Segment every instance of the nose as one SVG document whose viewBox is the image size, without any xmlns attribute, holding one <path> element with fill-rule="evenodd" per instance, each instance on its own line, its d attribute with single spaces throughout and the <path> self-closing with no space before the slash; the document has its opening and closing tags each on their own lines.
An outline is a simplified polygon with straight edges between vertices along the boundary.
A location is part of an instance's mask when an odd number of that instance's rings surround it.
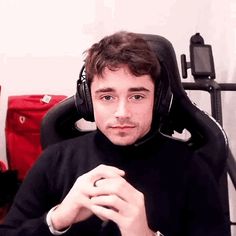
<svg viewBox="0 0 236 236">
<path fill-rule="evenodd" d="M 115 117 L 121 119 L 125 118 L 129 118 L 130 116 L 130 111 L 129 106 L 127 101 L 119 101 L 117 105 L 115 113 Z"/>
</svg>

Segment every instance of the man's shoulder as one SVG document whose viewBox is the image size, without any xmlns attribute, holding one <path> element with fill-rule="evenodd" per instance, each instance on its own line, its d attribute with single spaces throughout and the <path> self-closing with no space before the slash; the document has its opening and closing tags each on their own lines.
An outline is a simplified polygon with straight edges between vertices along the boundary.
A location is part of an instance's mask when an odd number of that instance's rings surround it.
<svg viewBox="0 0 236 236">
<path fill-rule="evenodd" d="M 38 161 L 38 165 L 45 166 L 45 165 L 50 166 L 53 168 L 55 167 L 59 168 L 59 166 L 77 166 L 80 162 L 80 164 L 84 161 L 89 162 L 90 159 L 94 158 L 94 153 L 96 153 L 96 149 L 94 143 L 94 137 L 96 133 L 97 132 L 93 132 L 85 134 L 81 136 L 56 143 L 49 146 L 44 150 L 43 151 Z"/>
<path fill-rule="evenodd" d="M 161 148 L 162 146 L 162 151 L 166 152 L 167 153 L 174 153 L 176 157 L 176 155 L 181 155 L 181 156 L 185 155 L 189 156 L 194 154 L 194 152 L 193 148 L 189 145 L 187 141 L 177 138 L 176 138 L 169 136 L 164 135 L 160 135 L 159 137 L 160 143 Z"/>
<path fill-rule="evenodd" d="M 96 133 L 96 131 L 90 131 L 92 132 L 88 132 L 81 135 L 80 136 L 68 139 L 66 139 L 55 144 L 51 145 L 52 146 L 48 148 L 65 148 L 76 147 L 80 146 L 84 147 L 87 146 L 83 144 L 87 144 L 87 145 L 94 142 L 94 137 Z"/>
<path fill-rule="evenodd" d="M 74 138 L 64 140 L 54 144 L 48 146 L 42 153 L 41 158 L 46 158 L 46 159 L 51 156 L 55 157 L 52 159 L 58 159 L 63 158 L 64 160 L 69 158 L 73 158 L 73 156 L 75 156 L 84 152 L 86 152 L 86 150 L 88 150 L 92 151 L 94 148 L 94 138 L 96 133 L 97 132 L 94 131 L 90 132 Z"/>
</svg>

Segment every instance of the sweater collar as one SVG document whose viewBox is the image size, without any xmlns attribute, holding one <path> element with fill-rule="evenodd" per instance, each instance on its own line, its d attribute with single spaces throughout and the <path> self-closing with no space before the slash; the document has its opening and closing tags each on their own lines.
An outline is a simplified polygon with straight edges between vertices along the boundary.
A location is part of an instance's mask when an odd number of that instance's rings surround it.
<svg viewBox="0 0 236 236">
<path fill-rule="evenodd" d="M 151 131 L 145 135 L 145 136 L 138 140 L 134 143 L 130 145 L 122 146 L 116 145 L 111 142 L 98 128 L 96 133 L 95 140 L 100 147 L 112 147 L 116 149 L 117 150 L 129 150 L 138 149 L 144 147 L 149 146 L 150 143 L 153 143 L 153 140 L 157 138 L 159 136 L 159 132 L 157 130 L 155 131 Z"/>
<path fill-rule="evenodd" d="M 151 132 L 146 135 L 141 139 L 131 145 L 123 146 L 115 145 L 99 130 L 96 131 L 95 137 L 96 153 L 100 158 L 101 162 L 104 164 L 115 166 L 124 170 L 128 173 L 132 172 L 132 169 L 138 169 L 138 165 L 141 169 L 143 166 L 143 161 L 148 159 L 153 158 L 153 150 L 159 149 L 160 145 L 161 137 L 158 132 Z M 134 167 L 135 164 L 135 168 Z"/>
</svg>

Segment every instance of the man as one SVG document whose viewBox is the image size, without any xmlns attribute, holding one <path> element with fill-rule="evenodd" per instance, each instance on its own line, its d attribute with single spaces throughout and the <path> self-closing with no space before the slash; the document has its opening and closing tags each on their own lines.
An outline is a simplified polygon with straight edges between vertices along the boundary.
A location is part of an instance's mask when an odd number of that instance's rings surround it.
<svg viewBox="0 0 236 236">
<path fill-rule="evenodd" d="M 92 112 L 97 126 L 97 130 L 86 135 L 51 146 L 43 153 L 26 178 L 19 191 L 4 224 L 0 229 L 0 235 L 18 236 L 74 235 L 111 235 L 134 236 L 151 236 L 163 234 L 167 236 L 193 236 L 197 235 L 220 236 L 224 235 L 225 229 L 224 220 L 218 197 L 215 181 L 207 165 L 194 155 L 187 145 L 179 141 L 166 138 L 158 132 L 156 120 L 160 121 L 157 110 L 159 94 L 160 78 L 160 65 L 155 55 L 144 40 L 134 33 L 118 32 L 103 39 L 88 50 L 85 62 L 87 80 L 93 108 Z"/>
</svg>

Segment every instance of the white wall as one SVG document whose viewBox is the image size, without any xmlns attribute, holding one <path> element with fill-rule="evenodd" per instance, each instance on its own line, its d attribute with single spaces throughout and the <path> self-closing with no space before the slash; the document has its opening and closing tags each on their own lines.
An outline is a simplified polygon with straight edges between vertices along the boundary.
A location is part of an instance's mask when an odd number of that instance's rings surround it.
<svg viewBox="0 0 236 236">
<path fill-rule="evenodd" d="M 165 0 L 147 0 L 143 1 L 131 0 L 88 0 L 84 1 L 74 0 L 0 0 L 0 84 L 2 88 L 0 100 L 0 159 L 6 160 L 4 130 L 7 99 L 9 95 L 22 94 L 59 94 L 72 95 L 75 91 L 75 85 L 83 60 L 82 53 L 93 43 L 104 36 L 119 30 L 125 30 L 143 33 L 159 34 L 168 38 L 175 47 L 178 61 L 182 53 L 188 54 L 189 40 L 192 35 L 199 31 L 204 38 L 206 43 L 212 44 L 218 82 L 236 82 L 236 0 Z M 234 154 L 236 157 L 236 129 L 235 122 L 236 114 L 234 102 L 236 95 L 232 92 L 223 95 L 224 124 Z M 209 111 L 209 106 L 205 102 L 205 96 L 193 93 L 189 93 L 199 106 Z"/>
<path fill-rule="evenodd" d="M 83 60 L 82 53 L 93 43 L 105 35 L 120 30 L 126 30 L 143 33 L 159 34 L 168 38 L 175 47 L 178 60 L 182 52 L 188 55 L 189 39 L 194 33 L 200 32 L 204 38 L 206 43 L 211 43 L 214 52 L 217 76 L 217 82 L 236 82 L 234 60 L 236 56 L 236 5 L 233 0 L 225 0 L 223 4 L 222 0 L 170 0 L 166 1 L 156 0 L 137 1 L 133 0 L 93 0 L 83 1 L 73 0 L 69 1 L 55 0 L 0 0 L 0 83 L 2 87 L 0 113 L 0 154 L 1 158 L 5 159 L 4 127 L 7 97 L 16 94 L 24 94 L 47 93 L 72 95 L 75 90 L 75 84 Z M 204 105 L 203 101 L 197 95 L 199 104 Z M 230 98 L 225 102 L 230 102 Z"/>
</svg>

